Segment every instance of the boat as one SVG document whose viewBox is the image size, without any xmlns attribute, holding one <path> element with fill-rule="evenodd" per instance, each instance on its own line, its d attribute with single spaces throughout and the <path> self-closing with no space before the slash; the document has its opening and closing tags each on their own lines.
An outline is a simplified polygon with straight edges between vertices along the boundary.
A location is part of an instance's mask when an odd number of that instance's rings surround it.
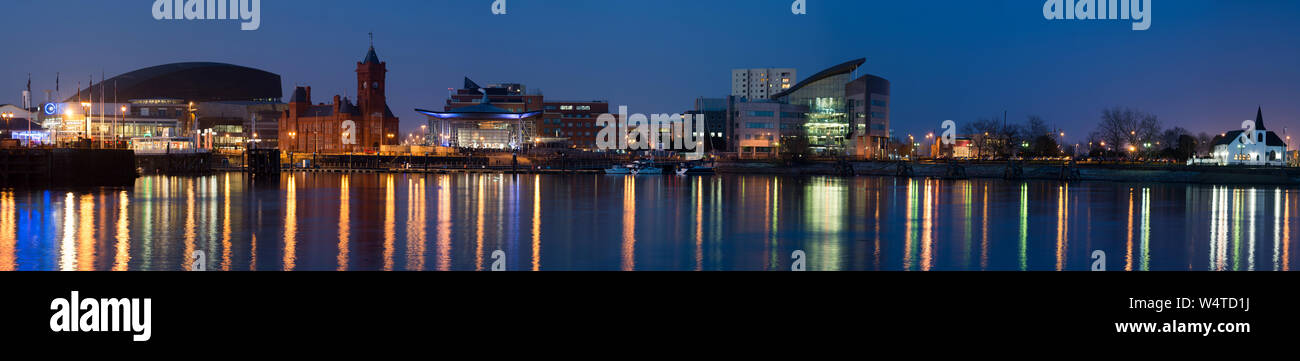
<svg viewBox="0 0 1300 361">
<path fill-rule="evenodd" d="M 616 165 L 604 170 L 605 174 L 612 175 L 623 175 L 634 174 L 635 167 L 629 167 L 621 165 Z"/>
<path fill-rule="evenodd" d="M 714 167 L 702 164 L 696 164 L 688 163 L 680 166 L 676 172 L 679 175 L 711 175 L 716 173 Z"/>
<path fill-rule="evenodd" d="M 632 170 L 632 175 L 658 175 L 663 174 L 663 169 L 652 165 L 646 165 Z"/>
<path fill-rule="evenodd" d="M 664 174 L 664 169 L 655 165 L 651 159 L 646 161 L 635 161 L 631 164 L 625 165 L 614 165 L 613 167 L 605 169 L 604 173 L 608 175 L 655 175 Z"/>
</svg>

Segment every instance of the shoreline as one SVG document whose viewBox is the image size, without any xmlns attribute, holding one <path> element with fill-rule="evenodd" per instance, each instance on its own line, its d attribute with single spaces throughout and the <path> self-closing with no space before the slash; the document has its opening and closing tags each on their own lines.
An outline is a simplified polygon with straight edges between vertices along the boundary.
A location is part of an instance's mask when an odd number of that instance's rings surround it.
<svg viewBox="0 0 1300 361">
<path fill-rule="evenodd" d="M 1066 166 L 1062 164 L 1034 163 L 1021 163 L 1020 177 L 1011 179 L 1133 182 L 1239 185 L 1300 185 L 1300 168 L 1163 165 L 1085 164 Z M 868 162 L 849 162 L 852 172 L 847 172 L 839 165 L 832 163 L 816 163 L 794 166 L 778 166 L 772 163 L 740 162 L 719 163 L 717 173 L 738 174 L 805 175 L 900 176 L 899 162 Z M 1007 179 L 1009 163 L 900 163 L 910 165 L 910 176 L 915 177 L 955 179 L 974 178 Z M 954 165 L 961 168 L 957 176 L 950 175 Z"/>
<path fill-rule="evenodd" d="M 910 166 L 910 177 L 948 179 L 1013 179 L 1038 180 L 1130 182 L 1241 185 L 1272 185 L 1293 186 L 1300 185 L 1300 168 L 1230 167 L 1171 165 L 1080 164 L 1069 167 L 1058 164 L 1038 163 L 1022 164 L 1019 177 L 1008 178 L 1008 163 L 954 163 L 962 170 L 953 174 L 949 163 L 902 163 Z M 765 162 L 719 162 L 716 169 L 717 174 L 807 176 L 876 176 L 899 177 L 899 162 L 865 162 L 848 162 L 852 169 L 851 173 L 836 163 L 815 163 L 793 166 L 782 166 Z M 469 169 L 359 169 L 324 168 L 320 169 L 282 169 L 282 173 L 393 174 L 532 174 L 551 175 L 574 174 L 601 175 L 604 171 L 589 169 L 571 170 L 549 169 L 540 170 L 491 168 Z M 241 169 L 216 169 L 215 172 L 241 172 Z"/>
</svg>

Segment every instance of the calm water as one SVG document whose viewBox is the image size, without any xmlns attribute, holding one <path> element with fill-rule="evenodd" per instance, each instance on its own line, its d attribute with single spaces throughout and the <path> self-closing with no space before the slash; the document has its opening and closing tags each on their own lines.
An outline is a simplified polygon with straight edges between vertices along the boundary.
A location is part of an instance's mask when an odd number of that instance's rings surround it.
<svg viewBox="0 0 1300 361">
<path fill-rule="evenodd" d="M 1021 182 L 994 180 L 949 181 L 879 177 L 840 178 L 719 175 L 710 177 L 568 175 L 370 175 L 294 174 L 271 184 L 248 184 L 242 174 L 221 174 L 202 178 L 144 177 L 131 189 L 0 191 L 0 270 L 187 270 L 190 255 L 201 249 L 208 270 L 482 270 L 492 268 L 494 251 L 501 250 L 508 270 L 789 270 L 792 251 L 805 250 L 809 270 L 1087 270 L 1094 250 L 1105 251 L 1109 270 L 1288 270 L 1294 261 L 1298 190 L 1270 187 L 1226 187 L 1156 184 Z"/>
</svg>

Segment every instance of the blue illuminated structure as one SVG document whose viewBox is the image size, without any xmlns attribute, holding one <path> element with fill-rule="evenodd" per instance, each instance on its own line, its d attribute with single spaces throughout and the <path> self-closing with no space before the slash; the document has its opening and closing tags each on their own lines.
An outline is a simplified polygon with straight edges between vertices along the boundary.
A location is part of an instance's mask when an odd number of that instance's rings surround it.
<svg viewBox="0 0 1300 361">
<path fill-rule="evenodd" d="M 479 104 L 456 108 L 446 111 L 436 111 L 421 109 L 414 110 L 429 117 L 430 136 L 434 138 L 431 143 L 446 147 L 486 149 L 518 150 L 527 145 L 535 128 L 532 123 L 534 118 L 541 116 L 544 112 L 538 111 L 516 112 L 492 105 L 486 93 Z"/>
</svg>

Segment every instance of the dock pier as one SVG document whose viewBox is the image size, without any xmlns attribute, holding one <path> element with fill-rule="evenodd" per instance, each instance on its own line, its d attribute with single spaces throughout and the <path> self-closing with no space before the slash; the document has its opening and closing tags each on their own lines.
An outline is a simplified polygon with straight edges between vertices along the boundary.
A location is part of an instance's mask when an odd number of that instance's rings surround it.
<svg viewBox="0 0 1300 361">
<path fill-rule="evenodd" d="M 136 158 L 131 150 L 63 148 L 10 148 L 0 150 L 0 187 L 96 187 L 100 186 L 121 187 L 132 186 L 136 177 Z"/>
</svg>

